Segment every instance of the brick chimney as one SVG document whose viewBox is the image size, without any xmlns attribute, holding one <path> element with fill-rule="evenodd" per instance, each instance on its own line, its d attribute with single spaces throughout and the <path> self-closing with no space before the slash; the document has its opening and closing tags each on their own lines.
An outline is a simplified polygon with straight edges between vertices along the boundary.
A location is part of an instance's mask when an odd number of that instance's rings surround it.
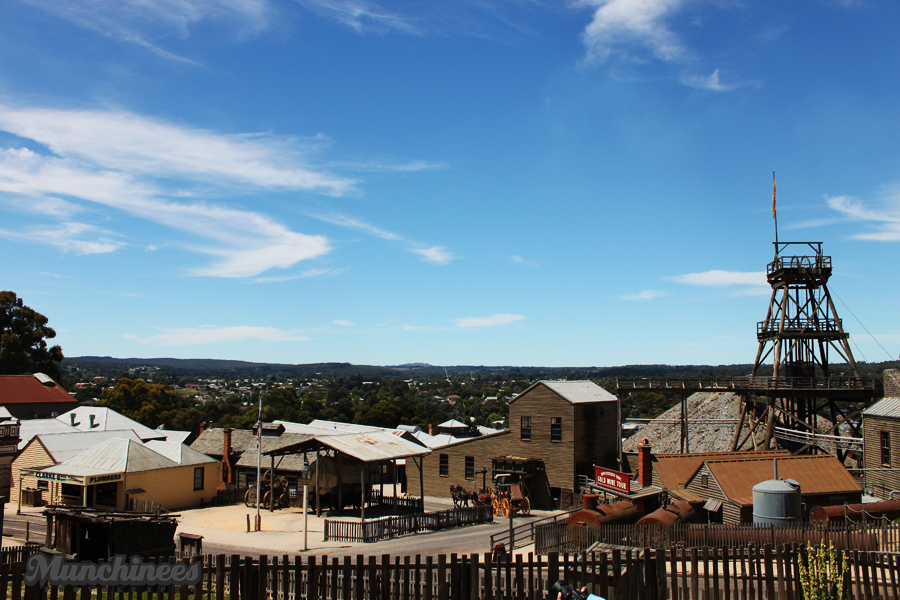
<svg viewBox="0 0 900 600">
<path fill-rule="evenodd" d="M 234 483 L 233 476 L 232 466 L 230 462 L 230 457 L 232 450 L 232 428 L 225 428 L 223 431 L 223 453 L 219 471 L 219 489 L 225 489 L 227 483 Z"/>
<path fill-rule="evenodd" d="M 428 434 L 433 436 L 434 434 L 435 436 L 435 425 L 433 424 L 429 424 L 428 427 Z"/>
<path fill-rule="evenodd" d="M 204 421 L 205 422 L 201 422 L 199 426 L 199 434 L 202 435 L 204 431 L 205 431 L 207 427 L 207 423 Z"/>
<path fill-rule="evenodd" d="M 638 446 L 638 482 L 642 487 L 652 485 L 652 460 L 651 447 L 647 438 L 642 438 Z"/>
</svg>

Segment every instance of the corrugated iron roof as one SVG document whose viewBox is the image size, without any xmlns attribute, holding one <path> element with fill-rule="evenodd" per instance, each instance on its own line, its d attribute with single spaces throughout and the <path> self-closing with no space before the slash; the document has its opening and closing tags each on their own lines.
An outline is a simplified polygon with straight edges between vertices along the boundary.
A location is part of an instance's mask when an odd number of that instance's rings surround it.
<svg viewBox="0 0 900 600">
<path fill-rule="evenodd" d="M 766 457 L 776 457 L 787 456 L 791 454 L 786 450 L 773 450 L 769 451 L 719 452 L 684 454 L 665 454 L 653 455 L 653 467 L 663 486 L 670 490 L 682 489 L 706 460 L 721 458 L 735 460 L 745 460 Z"/>
<path fill-rule="evenodd" d="M 113 473 L 120 472 L 140 472 L 179 466 L 176 462 L 162 455 L 137 441 L 123 438 L 112 438 L 67 459 L 56 466 L 62 469 L 70 467 L 80 467 Z"/>
<path fill-rule="evenodd" d="M 224 449 L 224 428 L 212 428 L 204 430 L 190 446 L 193 450 L 215 457 L 221 457 Z M 252 430 L 234 429 L 232 433 L 231 449 L 235 454 L 250 453 L 255 457 L 257 448 L 256 435 Z M 273 449 L 294 444 L 312 438 L 312 435 L 285 432 L 278 436 L 262 436 L 263 444 L 263 452 Z"/>
<path fill-rule="evenodd" d="M 779 477 L 796 480 L 800 483 L 802 495 L 852 492 L 860 493 L 861 487 L 854 478 L 834 456 L 828 455 L 778 457 L 778 467 Z M 729 499 L 752 498 L 752 487 L 759 483 L 773 478 L 773 459 L 760 457 L 754 460 L 739 460 L 715 459 L 706 461 L 707 467 L 724 493 Z"/>
<path fill-rule="evenodd" d="M 437 425 L 437 427 L 448 428 L 468 428 L 468 425 L 454 419 L 449 420 Z"/>
<path fill-rule="evenodd" d="M 68 403 L 72 406 L 77 406 L 77 400 L 57 384 L 51 381 L 45 385 L 33 375 L 0 375 L 0 405 L 13 404 L 46 403 Z"/>
<path fill-rule="evenodd" d="M 285 447 L 269 451 L 274 454 L 295 454 L 325 446 L 367 463 L 426 455 L 432 453 L 429 449 L 400 437 L 384 432 L 367 433 L 339 436 L 320 436 Z"/>
<path fill-rule="evenodd" d="M 593 382 L 588 380 L 543 380 L 537 382 L 510 401 L 511 403 L 516 401 L 531 390 L 540 385 L 545 386 L 572 404 L 605 401 L 616 401 L 617 399 L 614 395 L 604 389 Z"/>
<path fill-rule="evenodd" d="M 136 441 L 141 441 L 134 431 L 97 431 L 85 432 L 76 430 L 75 432 L 48 434 L 40 434 L 35 436 L 48 452 L 53 460 L 58 463 L 65 460 L 114 437 L 129 439 Z"/>
<path fill-rule="evenodd" d="M 178 442 L 152 440 L 145 443 L 147 447 L 169 459 L 182 465 L 198 465 L 217 461 L 213 458 L 192 449 L 188 446 Z"/>
<path fill-rule="evenodd" d="M 875 416 L 900 418 L 900 398 L 892 397 L 886 397 L 867 408 L 862 412 L 863 416 Z"/>
<path fill-rule="evenodd" d="M 350 428 L 327 427 L 318 425 L 314 425 L 317 421 L 307 424 L 291 422 L 277 420 L 273 422 L 282 425 L 287 433 L 295 433 L 315 436 L 316 435 L 345 435 L 362 432 L 356 427 L 366 427 L 364 426 L 357 426 Z M 321 420 L 317 422 L 323 423 Z M 333 424 L 338 426 L 338 423 Z M 375 428 L 368 428 L 375 430 Z"/>
<path fill-rule="evenodd" d="M 159 439 L 166 439 L 165 431 L 152 429 L 125 416 L 112 409 L 104 407 L 94 407 L 86 406 L 75 408 L 56 417 L 62 423 L 72 426 L 72 415 L 75 416 L 74 427 L 83 431 L 102 431 L 133 430 L 142 440 Z M 94 417 L 92 424 L 90 416 Z"/>
<path fill-rule="evenodd" d="M 81 431 L 76 428 L 61 422 L 54 418 L 47 418 L 45 419 L 25 419 L 20 421 L 20 441 L 18 445 L 18 449 L 23 449 L 31 439 L 38 435 L 69 433 L 78 433 Z"/>
</svg>

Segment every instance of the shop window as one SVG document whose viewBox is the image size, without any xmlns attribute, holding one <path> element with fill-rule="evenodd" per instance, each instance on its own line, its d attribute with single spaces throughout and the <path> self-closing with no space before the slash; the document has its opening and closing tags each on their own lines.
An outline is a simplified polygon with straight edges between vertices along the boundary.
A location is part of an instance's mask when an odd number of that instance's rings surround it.
<svg viewBox="0 0 900 600">
<path fill-rule="evenodd" d="M 442 477 L 449 477 L 449 456 L 446 454 L 439 454 L 439 475 Z"/>
<path fill-rule="evenodd" d="M 72 484 L 62 483 L 61 486 L 61 495 L 65 497 L 76 498 L 82 498 L 83 494 L 83 489 L 81 486 Z"/>
<path fill-rule="evenodd" d="M 551 417 L 551 442 L 562 442 L 562 417 Z"/>
<path fill-rule="evenodd" d="M 526 441 L 531 441 L 531 416 L 522 416 L 521 419 L 521 440 Z"/>
<path fill-rule="evenodd" d="M 114 482 L 106 483 L 95 485 L 95 503 L 106 506 L 117 506 L 117 493 L 118 483 Z"/>
<path fill-rule="evenodd" d="M 475 476 L 475 472 L 474 457 L 467 456 L 465 459 L 465 479 L 470 480 L 474 480 Z"/>
<path fill-rule="evenodd" d="M 204 486 L 205 468 L 201 466 L 194 469 L 194 491 L 203 490 Z"/>
</svg>

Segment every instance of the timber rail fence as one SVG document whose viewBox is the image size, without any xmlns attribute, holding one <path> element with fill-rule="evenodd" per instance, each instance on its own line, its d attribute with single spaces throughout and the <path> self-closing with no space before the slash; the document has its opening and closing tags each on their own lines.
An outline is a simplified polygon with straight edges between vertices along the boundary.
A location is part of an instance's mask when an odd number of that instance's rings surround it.
<svg viewBox="0 0 900 600">
<path fill-rule="evenodd" d="M 324 541 L 372 542 L 427 531 L 434 531 L 469 525 L 488 523 L 494 521 L 491 506 L 478 505 L 474 507 L 450 509 L 436 512 L 401 515 L 365 521 L 340 521 L 325 519 L 324 526 Z"/>
<path fill-rule="evenodd" d="M 719 524 L 678 524 L 672 527 L 663 527 L 614 524 L 605 524 L 599 527 L 569 528 L 566 520 L 535 525 L 533 535 L 536 554 L 546 554 L 553 551 L 578 553 L 587 549 L 594 543 L 633 548 L 667 548 L 673 546 L 682 548 L 725 547 L 733 549 L 743 547 L 751 543 L 761 546 L 768 543 L 776 548 L 788 543 L 801 544 L 833 543 L 838 549 L 853 549 L 869 551 L 900 552 L 900 525 L 881 520 L 873 522 L 834 523 L 819 525 L 804 523 L 797 526 L 783 527 Z"/>
<path fill-rule="evenodd" d="M 806 549 L 791 544 L 778 548 L 751 545 L 736 551 L 727 548 L 622 550 L 605 548 L 589 553 L 540 556 L 507 555 L 501 560 L 493 560 L 490 554 L 419 556 L 300 556 L 246 557 L 221 555 L 196 557 L 202 564 L 202 580 L 197 586 L 82 587 L 50 586 L 44 590 L 23 584 L 23 562 L 0 563 L 0 600 L 101 600 L 339 600 L 396 600 L 545 599 L 549 585 L 562 578 L 574 587 L 587 586 L 593 593 L 610 600 L 804 600 L 799 575 L 800 560 L 805 560 Z M 842 580 L 847 600 L 900 599 L 900 554 L 848 551 L 850 571 Z M 155 560 L 174 563 L 177 558 Z"/>
</svg>

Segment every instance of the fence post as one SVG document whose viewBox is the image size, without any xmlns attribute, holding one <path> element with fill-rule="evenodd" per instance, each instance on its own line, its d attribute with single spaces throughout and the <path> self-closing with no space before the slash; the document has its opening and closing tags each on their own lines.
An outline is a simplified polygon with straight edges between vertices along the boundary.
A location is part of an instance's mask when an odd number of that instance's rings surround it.
<svg viewBox="0 0 900 600">
<path fill-rule="evenodd" d="M 559 553 L 554 551 L 548 554 L 547 559 L 548 568 L 547 583 L 548 587 L 559 580 Z"/>
</svg>

